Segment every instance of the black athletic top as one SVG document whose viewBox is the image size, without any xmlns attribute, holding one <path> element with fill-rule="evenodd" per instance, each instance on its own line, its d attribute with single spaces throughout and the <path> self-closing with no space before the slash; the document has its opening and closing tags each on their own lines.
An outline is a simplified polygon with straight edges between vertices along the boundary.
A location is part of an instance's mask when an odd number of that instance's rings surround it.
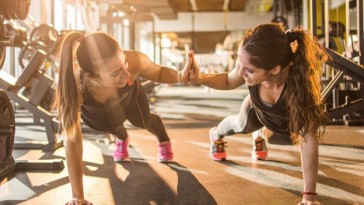
<svg viewBox="0 0 364 205">
<path fill-rule="evenodd" d="M 285 85 L 279 98 L 277 102 L 272 106 L 268 106 L 263 102 L 259 96 L 259 84 L 254 86 L 249 86 L 249 90 L 252 103 L 257 116 L 261 123 L 274 133 L 285 135 L 290 135 L 288 123 L 289 123 L 288 110 L 287 106 L 283 97 L 286 89 L 286 85 Z"/>
<path fill-rule="evenodd" d="M 129 82 L 123 87 L 118 89 L 118 98 L 112 101 L 104 103 L 100 103 L 95 100 L 90 92 L 86 87 L 82 89 L 83 98 L 83 102 L 81 106 L 81 117 L 84 122 L 90 127 L 94 129 L 109 132 L 114 129 L 125 121 L 125 109 L 129 103 L 131 98 L 136 90 L 135 88 L 137 83 L 133 83 Z"/>
</svg>

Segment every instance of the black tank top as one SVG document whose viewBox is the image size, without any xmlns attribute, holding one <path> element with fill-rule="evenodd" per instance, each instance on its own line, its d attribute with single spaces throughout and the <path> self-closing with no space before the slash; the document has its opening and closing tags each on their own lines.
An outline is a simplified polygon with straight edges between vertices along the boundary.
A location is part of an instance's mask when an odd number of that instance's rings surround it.
<svg viewBox="0 0 364 205">
<path fill-rule="evenodd" d="M 118 89 L 118 98 L 112 101 L 104 103 L 100 103 L 96 101 L 90 92 L 85 86 L 82 90 L 83 100 L 81 107 L 81 118 L 88 126 L 97 130 L 106 131 L 112 130 L 119 125 L 125 121 L 125 116 L 124 111 L 130 101 L 131 97 L 135 91 L 136 82 L 132 83 L 130 82 L 123 87 Z M 84 84 L 81 79 L 81 83 Z"/>
<path fill-rule="evenodd" d="M 277 102 L 272 106 L 268 106 L 263 103 L 259 95 L 259 84 L 254 86 L 249 86 L 249 89 L 251 100 L 258 118 L 264 126 L 265 126 L 270 130 L 276 133 L 283 135 L 289 135 L 290 133 L 289 128 L 289 124 L 288 109 L 285 101 L 283 97 L 286 89 L 286 85 L 285 85 L 279 98 Z"/>
</svg>

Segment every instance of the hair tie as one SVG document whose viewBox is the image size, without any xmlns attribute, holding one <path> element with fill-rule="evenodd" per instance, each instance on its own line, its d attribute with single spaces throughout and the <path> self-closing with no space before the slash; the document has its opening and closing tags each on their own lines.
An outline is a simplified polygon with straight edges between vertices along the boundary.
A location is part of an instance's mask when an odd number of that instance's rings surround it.
<svg viewBox="0 0 364 205">
<path fill-rule="evenodd" d="M 82 33 L 81 35 L 77 41 L 81 43 L 84 39 L 85 37 L 84 33 L 83 35 Z"/>
<path fill-rule="evenodd" d="M 297 40 L 294 40 L 294 41 L 290 43 L 290 46 L 293 54 L 295 54 L 298 48 L 298 44 Z"/>
<path fill-rule="evenodd" d="M 298 43 L 296 39 L 295 40 L 295 36 L 294 31 L 293 31 L 289 29 L 284 33 L 287 35 L 288 42 L 289 41 L 292 53 L 295 54 L 297 50 L 298 46 Z"/>
</svg>

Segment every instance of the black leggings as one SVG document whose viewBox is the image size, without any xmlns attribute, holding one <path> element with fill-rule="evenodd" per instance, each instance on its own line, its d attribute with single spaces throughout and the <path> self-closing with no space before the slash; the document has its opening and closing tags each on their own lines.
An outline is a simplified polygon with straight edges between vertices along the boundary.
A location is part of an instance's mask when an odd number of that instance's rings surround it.
<svg viewBox="0 0 364 205">
<path fill-rule="evenodd" d="M 169 141 L 169 138 L 162 121 L 160 117 L 155 114 L 150 112 L 149 104 L 146 92 L 145 90 L 139 82 L 138 80 L 133 83 L 137 83 L 136 91 L 131 98 L 129 103 L 124 110 L 125 114 L 125 118 L 133 125 L 137 127 L 146 129 L 150 132 L 155 135 L 160 143 L 162 142 Z M 126 130 L 123 124 L 118 125 L 112 132 L 115 136 L 122 140 L 126 139 L 128 135 Z"/>
<path fill-rule="evenodd" d="M 147 129 L 150 132 L 155 135 L 160 143 L 162 142 L 169 141 L 169 138 L 165 129 L 163 123 L 161 119 L 158 115 L 151 113 L 149 108 L 149 104 L 146 92 L 138 80 L 133 82 L 135 84 L 129 89 L 125 89 L 125 92 L 131 92 L 129 102 L 126 104 L 122 104 L 108 107 L 107 109 L 99 108 L 98 109 L 97 104 L 92 104 L 93 102 L 88 103 L 88 107 L 84 108 L 83 115 L 83 121 L 90 127 L 94 129 L 106 132 L 114 135 L 121 140 L 125 140 L 128 136 L 126 128 L 124 126 L 124 122 L 127 120 L 133 125 L 139 128 Z"/>
</svg>

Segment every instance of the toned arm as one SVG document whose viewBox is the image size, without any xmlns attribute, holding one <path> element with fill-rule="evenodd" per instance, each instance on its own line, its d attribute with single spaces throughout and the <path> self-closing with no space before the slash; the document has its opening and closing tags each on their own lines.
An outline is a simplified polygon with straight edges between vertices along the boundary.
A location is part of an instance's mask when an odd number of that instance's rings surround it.
<svg viewBox="0 0 364 205">
<path fill-rule="evenodd" d="M 243 78 L 238 75 L 238 67 L 239 65 L 237 61 L 235 68 L 230 72 L 228 73 L 204 74 L 200 74 L 199 79 L 194 83 L 202 84 L 208 87 L 221 90 L 229 90 L 234 89 L 244 84 L 245 82 Z M 198 65 L 193 65 L 196 66 Z"/>
<path fill-rule="evenodd" d="M 307 135 L 304 140 L 301 137 L 299 144 L 301 156 L 301 162 L 303 174 L 304 183 L 304 187 L 303 192 L 316 192 L 316 185 L 318 173 L 318 143 L 317 139 L 313 136 L 311 135 Z M 311 201 L 315 201 L 316 197 L 315 195 L 303 195 L 303 199 Z"/>
<path fill-rule="evenodd" d="M 77 129 L 77 136 L 74 137 L 74 141 L 69 138 L 66 141 L 65 152 L 66 150 L 66 159 L 69 177 L 72 189 L 72 194 L 73 198 L 82 199 L 84 199 L 83 182 L 83 159 L 82 161 L 83 147 L 81 130 L 80 121 L 80 117 L 78 118 Z"/>
<path fill-rule="evenodd" d="M 144 78 L 148 80 L 150 80 L 154 82 L 165 83 L 177 83 L 177 76 L 178 72 L 172 68 L 164 67 L 153 62 L 144 54 L 140 52 L 134 51 L 124 51 L 127 57 L 127 60 L 129 64 L 129 72 L 133 75 L 139 75 Z"/>
</svg>

